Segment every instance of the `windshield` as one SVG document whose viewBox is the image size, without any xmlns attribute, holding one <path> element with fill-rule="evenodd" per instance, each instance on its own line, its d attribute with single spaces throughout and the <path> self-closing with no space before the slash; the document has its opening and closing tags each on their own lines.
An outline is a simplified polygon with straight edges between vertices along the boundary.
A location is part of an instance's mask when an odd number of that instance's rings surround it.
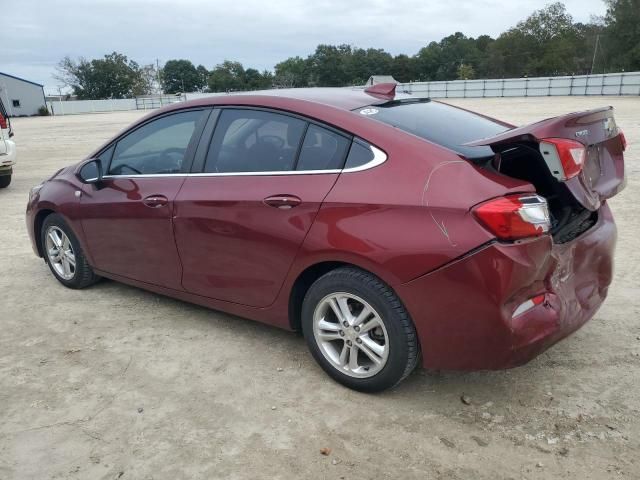
<svg viewBox="0 0 640 480">
<path fill-rule="evenodd" d="M 409 102 L 391 102 L 387 104 L 370 106 L 356 110 L 362 114 L 390 125 L 450 149 L 470 159 L 493 156 L 492 148 L 485 146 L 474 147 L 464 146 L 465 143 L 496 135 L 509 129 L 506 126 L 476 114 L 441 103 L 426 100 Z"/>
</svg>

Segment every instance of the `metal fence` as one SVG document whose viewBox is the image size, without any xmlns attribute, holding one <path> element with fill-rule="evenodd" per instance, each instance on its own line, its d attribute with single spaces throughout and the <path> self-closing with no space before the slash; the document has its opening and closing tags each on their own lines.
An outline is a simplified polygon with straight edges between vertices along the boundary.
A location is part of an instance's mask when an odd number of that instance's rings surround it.
<svg viewBox="0 0 640 480">
<path fill-rule="evenodd" d="M 160 95 L 140 96 L 135 98 L 135 108 L 139 110 L 143 110 L 159 108 L 168 105 L 185 101 L 185 96 L 180 94 L 175 95 Z"/>
<path fill-rule="evenodd" d="M 62 115 L 92 113 L 100 113 L 127 110 L 136 110 L 136 99 L 112 99 L 110 100 L 93 100 L 71 101 L 47 101 L 47 107 L 52 115 Z"/>
<path fill-rule="evenodd" d="M 518 97 L 541 96 L 576 96 L 609 95 L 615 96 L 628 95 L 640 96 L 640 72 L 625 72 L 623 73 L 572 76 L 523 78 L 474 80 L 464 80 L 429 82 L 420 82 L 399 84 L 397 90 L 412 94 L 434 98 L 466 98 L 489 97 Z"/>
</svg>

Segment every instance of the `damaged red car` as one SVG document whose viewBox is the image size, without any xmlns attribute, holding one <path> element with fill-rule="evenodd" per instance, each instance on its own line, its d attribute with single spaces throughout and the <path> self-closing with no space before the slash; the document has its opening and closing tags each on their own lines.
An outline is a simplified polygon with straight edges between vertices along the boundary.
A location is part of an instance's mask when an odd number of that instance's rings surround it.
<svg viewBox="0 0 640 480">
<path fill-rule="evenodd" d="M 625 139 L 614 120 L 612 107 L 573 113 L 521 127 L 429 99 L 396 93 L 394 84 L 380 84 L 364 90 L 336 89 L 298 89 L 213 97 L 172 105 L 154 112 L 127 128 L 79 163 L 62 169 L 31 191 L 27 209 L 27 225 L 35 253 L 46 261 L 56 279 L 69 288 L 84 288 L 105 277 L 176 298 L 303 333 L 313 357 L 329 375 L 346 386 L 363 391 L 378 391 L 397 385 L 419 363 L 428 368 L 466 370 L 510 368 L 525 363 L 587 322 L 602 304 L 611 281 L 616 229 L 607 200 L 623 189 Z"/>
</svg>

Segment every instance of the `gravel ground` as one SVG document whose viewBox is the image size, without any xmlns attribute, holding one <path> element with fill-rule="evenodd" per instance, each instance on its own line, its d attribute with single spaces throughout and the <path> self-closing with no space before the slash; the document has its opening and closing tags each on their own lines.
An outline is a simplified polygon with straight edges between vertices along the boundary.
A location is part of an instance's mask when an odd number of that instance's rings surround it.
<svg viewBox="0 0 640 480">
<path fill-rule="evenodd" d="M 316 366 L 298 335 L 107 281 L 83 291 L 68 290 L 55 281 L 43 262 L 33 256 L 23 221 L 28 189 L 64 165 L 74 162 L 143 113 L 135 112 L 14 120 L 19 159 L 12 185 L 0 193 L 0 244 L 3 248 L 0 354 L 0 479 L 148 479 L 211 478 L 240 479 L 359 478 L 432 479 L 640 478 L 640 248 L 637 206 L 640 202 L 640 98 L 575 97 L 571 98 L 463 99 L 450 102 L 520 124 L 572 111 L 611 104 L 631 146 L 627 156 L 628 187 L 611 203 L 619 226 L 616 275 L 607 302 L 593 320 L 580 331 L 525 366 L 508 371 L 471 373 L 415 372 L 397 389 L 378 395 L 359 394 L 334 383 Z"/>
</svg>

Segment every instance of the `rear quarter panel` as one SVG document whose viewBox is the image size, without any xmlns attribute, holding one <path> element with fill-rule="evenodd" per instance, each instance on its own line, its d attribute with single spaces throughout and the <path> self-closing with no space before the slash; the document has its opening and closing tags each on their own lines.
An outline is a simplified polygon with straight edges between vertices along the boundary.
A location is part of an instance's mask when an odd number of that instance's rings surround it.
<svg viewBox="0 0 640 480">
<path fill-rule="evenodd" d="M 381 138 L 378 142 L 368 139 L 388 154 L 388 160 L 380 166 L 369 170 L 341 174 L 336 184 L 327 197 L 302 248 L 297 269 L 303 270 L 307 265 L 328 260 L 353 263 L 374 273 L 391 285 L 406 282 L 439 267 L 492 240 L 492 235 L 475 221 L 470 211 L 471 207 L 485 200 L 510 193 L 535 190 L 530 184 L 481 170 L 451 151 L 389 127 L 393 132 L 392 138 Z"/>
</svg>

